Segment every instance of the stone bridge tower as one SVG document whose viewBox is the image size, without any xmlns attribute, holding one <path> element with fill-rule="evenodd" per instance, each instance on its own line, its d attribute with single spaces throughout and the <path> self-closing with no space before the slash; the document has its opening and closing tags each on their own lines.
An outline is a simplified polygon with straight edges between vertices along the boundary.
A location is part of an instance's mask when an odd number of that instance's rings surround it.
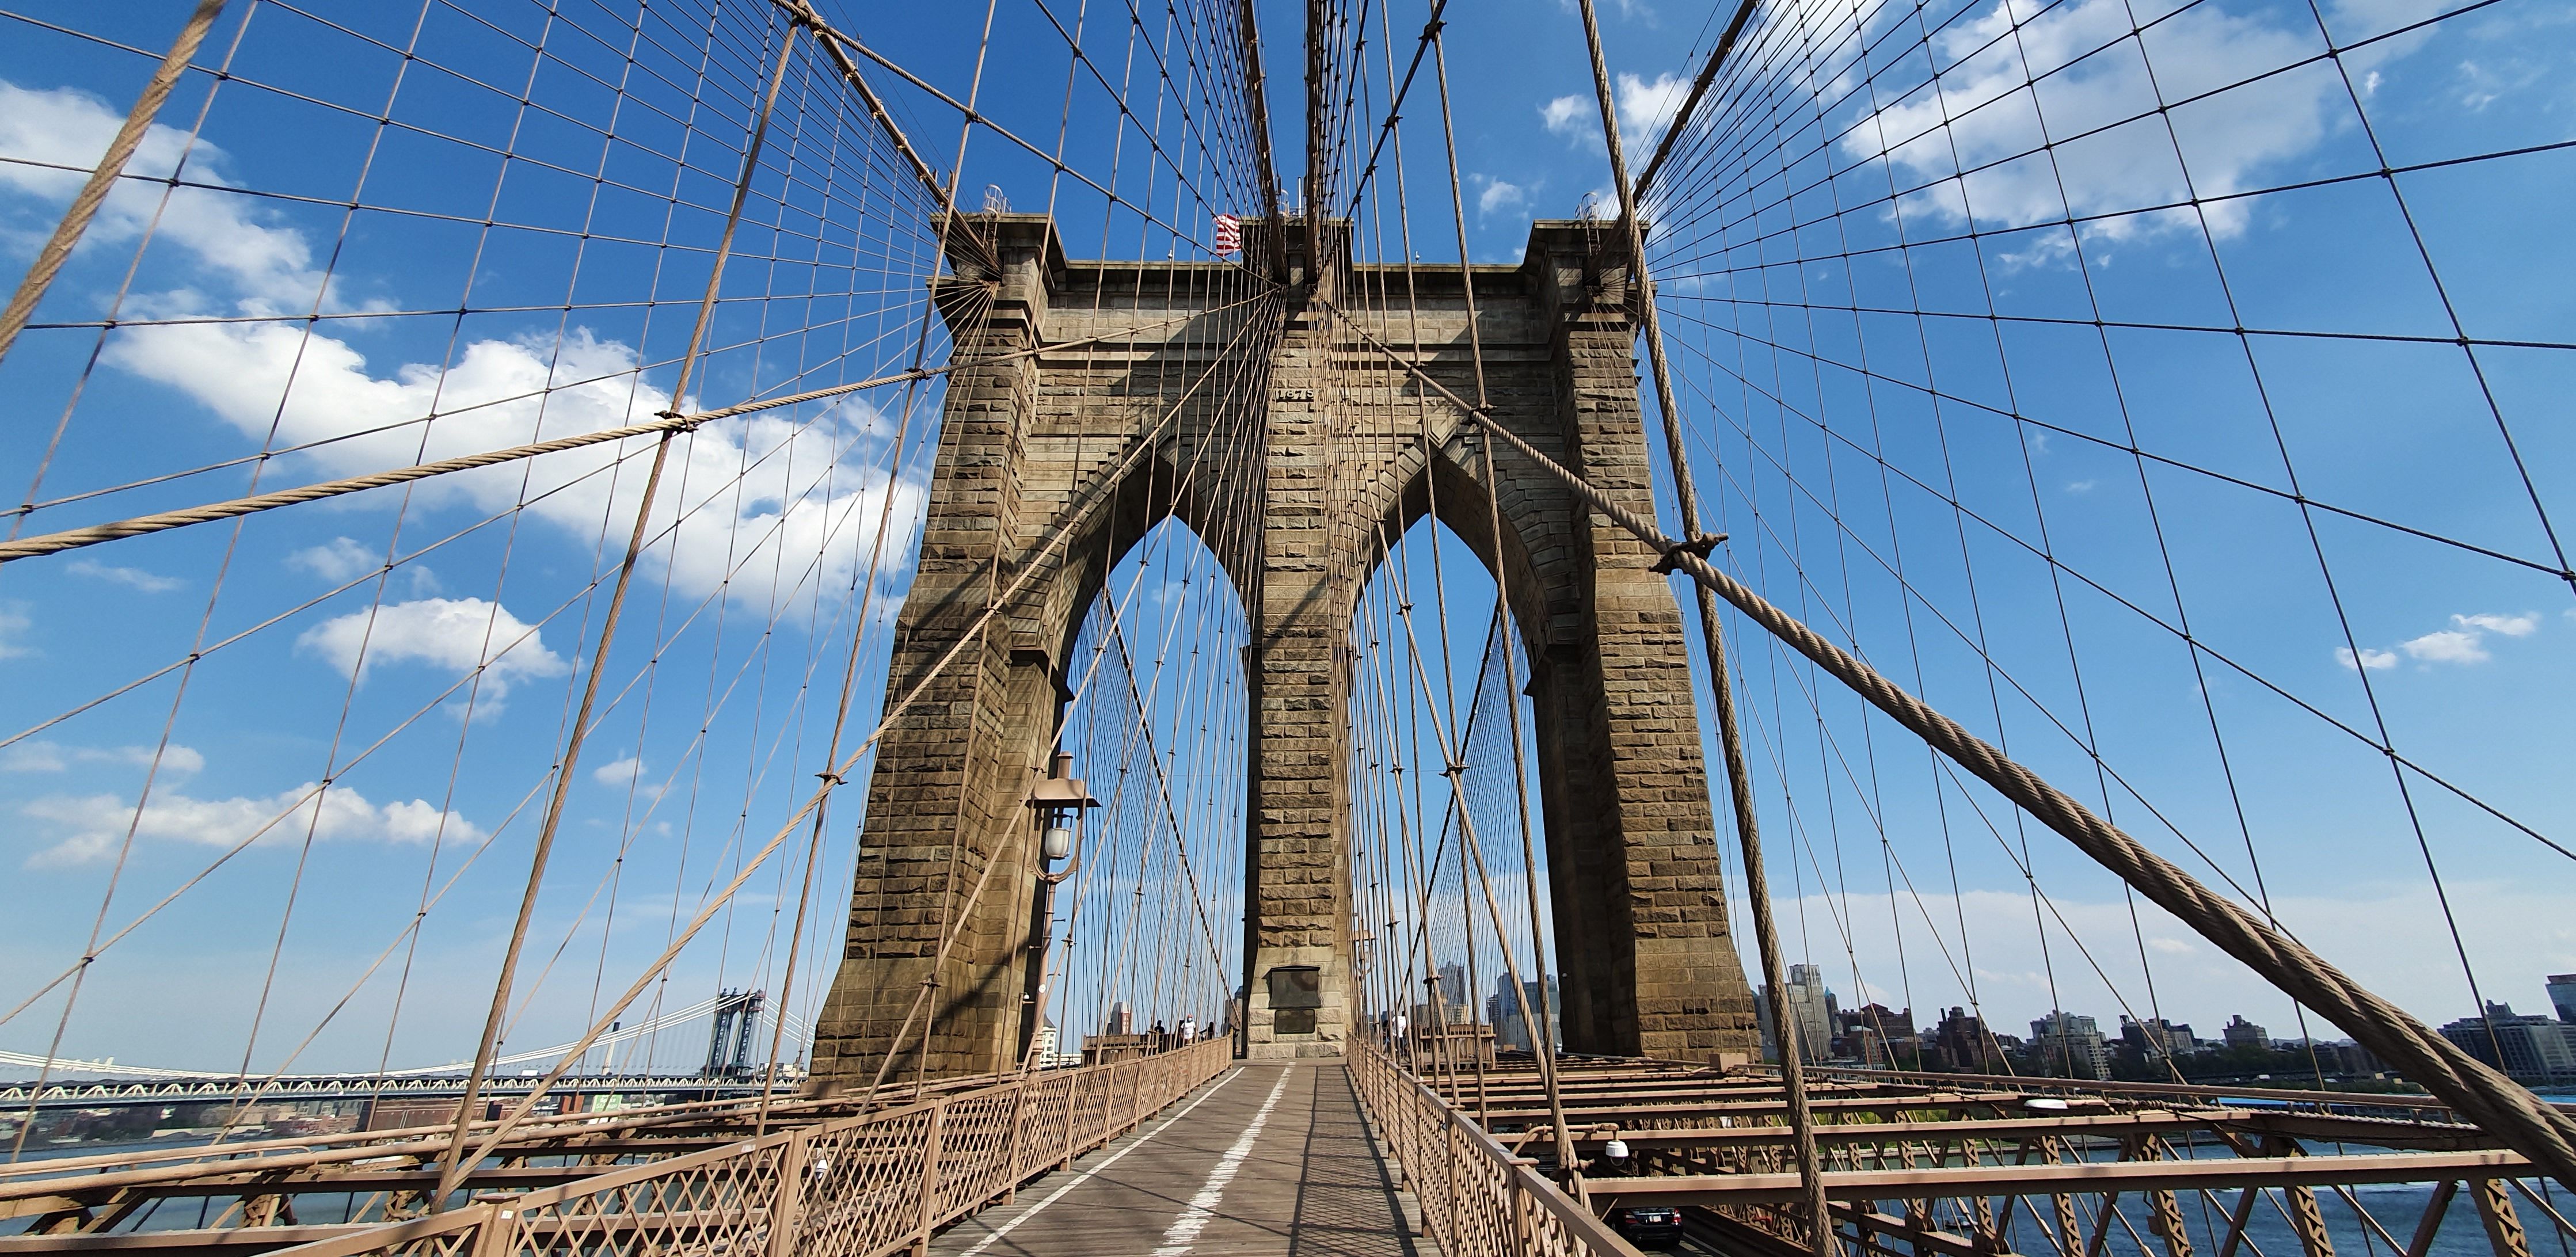
<svg viewBox="0 0 2576 1257">
<path fill-rule="evenodd" d="M 1029 1041 L 1038 939 L 1038 829 L 1024 800 L 1048 761 L 1080 620 L 1116 559 L 1167 514 L 1193 525 L 1234 581 L 1251 621 L 1244 993 L 1251 1056 L 1334 1055 L 1356 1023 L 1347 837 L 1348 631 L 1376 548 L 1432 510 L 1507 581 L 1529 656 L 1565 1042 L 1570 1050 L 1714 1062 L 1759 1054 L 1752 1001 L 1731 936 L 1679 608 L 1653 553 L 1506 447 L 1489 484 L 1472 425 L 1422 392 L 1359 333 L 1414 359 L 1461 396 L 1475 396 L 1462 277 L 1455 268 L 1332 267 L 1320 295 L 1304 281 L 1304 231 L 1288 228 L 1289 282 L 1269 301 L 1231 264 L 1069 262 L 1044 215 L 970 215 L 992 249 L 954 249 L 940 295 L 961 359 L 1022 355 L 951 375 L 917 578 L 900 618 L 887 702 L 896 703 L 953 650 L 959 653 L 887 733 L 873 774 L 842 963 L 817 1029 L 812 1068 L 823 1087 L 864 1089 L 873 1077 L 956 1076 L 1013 1068 Z M 1521 265 L 1473 268 L 1488 401 L 1514 432 L 1640 512 L 1653 513 L 1624 266 L 1614 234 L 1573 222 L 1538 222 Z M 1310 1032 L 1270 1008 L 1271 971 L 1315 967 L 1323 999 Z M 1246 468 L 1236 484 L 1187 473 L 1202 465 Z M 1013 585 L 1018 593 L 970 640 L 987 606 Z M 945 921 L 962 909 L 968 922 L 941 957 Z M 1505 531 L 1497 554 L 1489 512 L 1497 495 Z M 1246 257 L 1259 257 L 1263 224 L 1248 224 Z"/>
</svg>

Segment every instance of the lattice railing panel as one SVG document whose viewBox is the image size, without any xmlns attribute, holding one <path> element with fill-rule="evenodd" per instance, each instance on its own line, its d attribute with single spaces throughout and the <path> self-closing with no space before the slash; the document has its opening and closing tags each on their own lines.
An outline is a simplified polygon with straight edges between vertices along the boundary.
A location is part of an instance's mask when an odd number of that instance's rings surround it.
<svg viewBox="0 0 2576 1257">
<path fill-rule="evenodd" d="M 1638 1257 L 1637 1251 L 1580 1203 L 1537 1174 L 1530 1159 L 1516 1156 L 1368 1043 L 1352 1043 L 1349 1058 L 1362 1100 L 1382 1137 L 1393 1150 L 1420 1205 L 1424 1225 L 1448 1257 Z"/>
<path fill-rule="evenodd" d="M 479 1198 L 477 1204 L 440 1215 L 279 1250 L 300 1257 L 440 1257 L 510 1253 L 580 1254 L 613 1257 L 669 1252 L 792 1254 L 796 1257 L 884 1257 L 991 1203 L 1037 1172 L 1097 1147 L 1136 1121 L 1188 1094 L 1230 1066 L 1232 1044 L 1217 1040 L 1155 1057 L 1001 1082 L 890 1109 L 803 1126 L 657 1163 L 616 1167 L 590 1179 L 521 1195 Z"/>
</svg>

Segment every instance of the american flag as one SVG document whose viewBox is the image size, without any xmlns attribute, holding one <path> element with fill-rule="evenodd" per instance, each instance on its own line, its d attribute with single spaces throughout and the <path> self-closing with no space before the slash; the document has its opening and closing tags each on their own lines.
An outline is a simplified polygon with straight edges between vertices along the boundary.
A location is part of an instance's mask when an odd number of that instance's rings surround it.
<svg viewBox="0 0 2576 1257">
<path fill-rule="evenodd" d="M 1214 252 L 1221 256 L 1238 253 L 1241 248 L 1240 220 L 1236 216 L 1228 214 L 1218 214 L 1213 217 L 1214 232 Z"/>
</svg>

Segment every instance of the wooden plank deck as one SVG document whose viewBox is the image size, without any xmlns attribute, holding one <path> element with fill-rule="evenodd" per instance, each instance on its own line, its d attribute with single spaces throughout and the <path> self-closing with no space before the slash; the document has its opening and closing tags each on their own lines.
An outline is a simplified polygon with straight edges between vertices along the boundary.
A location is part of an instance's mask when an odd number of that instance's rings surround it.
<svg viewBox="0 0 2576 1257">
<path fill-rule="evenodd" d="M 1345 1068 L 1338 1062 L 1266 1061 L 1242 1063 L 1138 1130 L 1073 1164 L 1022 1187 L 1014 1201 L 958 1222 L 932 1243 L 932 1257 L 1437 1257 L 1427 1241 L 1418 1255 L 1388 1168 L 1373 1145 Z"/>
</svg>

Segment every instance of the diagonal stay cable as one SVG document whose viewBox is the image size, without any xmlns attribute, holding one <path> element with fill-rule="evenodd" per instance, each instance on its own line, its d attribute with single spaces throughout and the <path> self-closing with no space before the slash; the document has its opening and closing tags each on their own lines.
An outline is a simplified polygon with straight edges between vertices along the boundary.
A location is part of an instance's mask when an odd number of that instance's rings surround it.
<svg viewBox="0 0 2576 1257">
<path fill-rule="evenodd" d="M 745 860 L 732 881 L 705 900 L 690 922 L 674 932 L 663 951 L 618 998 L 601 1010 L 583 1038 L 566 1047 L 563 1061 L 538 1081 L 459 1164 L 478 1164 L 518 1126 L 553 1086 L 626 1011 L 792 834 L 801 829 L 845 776 L 861 762 L 989 621 L 1012 605 L 1035 577 L 1048 569 L 1057 551 L 1083 532 L 1094 514 L 1114 497 L 1107 489 L 1118 485 L 1139 460 L 1151 452 L 1207 376 L 1203 373 L 1152 428 L 1140 435 L 1125 457 L 1099 475 L 1081 507 L 1063 520 L 1033 555 L 1019 566 L 1017 576 L 958 639 L 882 717 L 874 730 L 821 778 L 821 784 L 794 813 L 786 818 L 767 843 Z M 1259 322 L 1248 322 L 1246 333 Z"/>
<path fill-rule="evenodd" d="M 458 457 L 85 527 L 0 542 L 0 563 L 37 556 L 409 482 L 643 436 L 673 437 L 719 420 L 841 396 L 898 383 L 908 383 L 1124 335 L 1117 333 L 1061 342 L 930 368 L 913 368 L 848 384 L 685 415 L 671 414 L 646 422 Z M 1162 321 L 1149 327 L 1182 322 L 1260 300 L 1256 296 L 1213 310 Z"/>
<path fill-rule="evenodd" d="M 2057 833 L 2222 950 L 2286 993 L 2304 1001 L 2376 1054 L 2572 1188 L 2576 1188 L 2576 1117 L 2557 1110 L 2346 975 L 2300 943 L 2152 851 L 2031 771 L 1725 573 L 1456 395 L 1417 365 L 1361 330 L 1360 337 L 1582 498 L 1588 505 L 1663 554 L 1667 563 L 1734 605 L 1739 611 Z"/>
</svg>

